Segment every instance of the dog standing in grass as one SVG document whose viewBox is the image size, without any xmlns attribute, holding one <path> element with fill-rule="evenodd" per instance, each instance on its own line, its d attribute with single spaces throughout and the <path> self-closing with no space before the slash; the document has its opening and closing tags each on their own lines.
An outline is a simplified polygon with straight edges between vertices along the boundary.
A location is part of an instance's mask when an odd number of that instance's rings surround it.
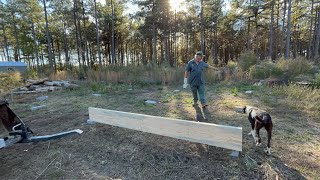
<svg viewBox="0 0 320 180">
<path fill-rule="evenodd" d="M 261 145 L 261 140 L 259 132 L 262 127 L 265 127 L 266 131 L 267 131 L 268 139 L 267 149 L 265 151 L 269 156 L 271 153 L 271 149 L 270 144 L 272 132 L 273 125 L 272 120 L 270 114 L 257 108 L 246 106 L 244 107 L 243 108 L 243 113 L 247 114 L 248 115 L 248 119 L 251 125 L 251 132 L 247 135 L 252 135 L 255 141 L 257 147 Z"/>
</svg>

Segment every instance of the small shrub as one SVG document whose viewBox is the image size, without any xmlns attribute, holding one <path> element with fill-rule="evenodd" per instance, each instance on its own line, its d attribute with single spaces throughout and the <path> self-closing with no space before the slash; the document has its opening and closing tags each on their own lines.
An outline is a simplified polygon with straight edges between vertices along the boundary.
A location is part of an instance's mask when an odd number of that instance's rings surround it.
<svg viewBox="0 0 320 180">
<path fill-rule="evenodd" d="M 92 83 L 91 86 L 91 90 L 94 92 L 98 92 L 100 89 L 98 84 L 96 83 Z"/>
<path fill-rule="evenodd" d="M 31 79 L 38 79 L 38 74 L 35 68 L 28 68 L 25 74 L 25 77 Z"/>
<path fill-rule="evenodd" d="M 9 91 L 13 89 L 22 85 L 21 78 L 21 74 L 18 72 L 14 72 L 10 73 L 1 73 L 0 76 L 0 88 L 3 88 L 4 91 Z"/>
<path fill-rule="evenodd" d="M 238 89 L 239 88 L 235 87 L 231 89 L 231 93 L 233 96 L 237 96 L 238 94 Z"/>
<path fill-rule="evenodd" d="M 293 79 L 297 76 L 301 75 L 302 74 L 306 74 L 311 73 L 312 67 L 312 66 L 308 61 L 307 63 L 306 59 L 301 57 L 301 58 L 285 60 L 287 59 L 281 59 L 276 63 L 276 67 L 287 73 L 288 79 L 292 80 Z"/>
<path fill-rule="evenodd" d="M 301 74 L 305 74 L 309 73 L 312 68 L 311 64 L 309 64 L 306 60 L 300 59 L 295 59 L 297 60 L 293 60 L 290 64 L 289 62 L 288 71 L 289 75 L 292 75 L 292 77 L 295 77 Z"/>
<path fill-rule="evenodd" d="M 233 61 L 228 61 L 227 68 L 231 70 L 231 71 L 235 71 L 237 67 L 237 63 Z"/>
<path fill-rule="evenodd" d="M 240 55 L 238 63 L 240 68 L 243 70 L 241 71 L 247 71 L 251 67 L 257 63 L 257 59 L 255 54 L 252 52 L 247 52 L 245 53 L 244 53 Z"/>
<path fill-rule="evenodd" d="M 276 66 L 279 68 L 283 70 L 287 70 L 288 68 L 288 60 L 284 59 L 286 58 L 281 57 L 281 59 L 280 57 L 276 63 Z"/>
<path fill-rule="evenodd" d="M 319 88 L 320 88 L 320 73 L 316 74 L 315 78 L 312 83 L 314 87 Z"/>
<path fill-rule="evenodd" d="M 249 77 L 256 79 L 263 79 L 268 77 L 266 70 L 267 69 L 262 68 L 259 66 L 252 66 L 249 70 Z"/>
<path fill-rule="evenodd" d="M 270 77 L 281 77 L 284 73 L 281 69 L 272 64 L 269 63 L 265 64 L 252 66 L 249 70 L 249 76 L 252 78 L 258 79 L 262 79 Z"/>
</svg>

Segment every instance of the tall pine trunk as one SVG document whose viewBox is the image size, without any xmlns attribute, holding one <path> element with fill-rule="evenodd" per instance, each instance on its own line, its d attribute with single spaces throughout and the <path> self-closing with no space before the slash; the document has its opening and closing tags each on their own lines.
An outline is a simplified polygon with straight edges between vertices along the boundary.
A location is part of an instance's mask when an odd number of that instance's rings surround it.
<svg viewBox="0 0 320 180">
<path fill-rule="evenodd" d="M 168 44 L 168 38 L 166 34 L 164 36 L 164 41 L 165 45 L 164 43 L 165 53 L 165 59 L 166 63 L 170 64 L 169 63 L 169 49 L 168 51 L 169 47 L 168 48 L 169 44 L 168 46 L 169 42 Z"/>
<path fill-rule="evenodd" d="M 154 21 L 153 24 L 153 62 L 155 66 L 157 63 L 157 41 L 156 36 L 157 38 L 156 33 L 157 29 Z"/>
<path fill-rule="evenodd" d="M 318 23 L 317 27 L 316 36 L 315 42 L 314 55 L 314 61 L 317 65 L 318 61 L 319 55 L 319 47 L 320 31 L 320 10 L 317 10 L 317 18 L 318 20 L 317 25 Z"/>
<path fill-rule="evenodd" d="M 4 24 L 2 25 L 3 29 L 3 33 L 4 39 L 5 48 L 7 59 L 7 61 L 11 61 L 9 54 L 8 45 L 8 43 L 6 33 Z"/>
<path fill-rule="evenodd" d="M 310 59 L 312 55 L 312 44 L 313 40 L 312 35 L 313 19 L 314 19 L 313 16 L 314 4 L 314 0 L 311 0 L 311 9 L 310 22 L 309 37 L 308 50 L 307 55 L 307 59 Z"/>
<path fill-rule="evenodd" d="M 112 15 L 111 14 L 112 18 L 112 34 L 111 32 L 112 36 L 111 35 L 112 44 L 111 49 L 112 59 L 111 63 L 114 64 L 115 64 L 116 59 L 115 58 L 115 20 L 114 7 L 113 0 L 111 0 L 111 5 L 112 13 L 111 11 Z"/>
<path fill-rule="evenodd" d="M 299 36 L 298 38 L 299 25 L 297 24 L 295 24 L 293 28 L 292 37 L 292 54 L 294 59 L 296 58 L 297 54 L 297 47 Z"/>
<path fill-rule="evenodd" d="M 257 59 L 260 59 L 259 52 L 259 37 L 258 30 L 258 26 L 257 13 L 255 16 L 255 23 L 256 35 L 255 39 L 256 47 L 256 55 Z"/>
<path fill-rule="evenodd" d="M 100 45 L 100 40 L 99 25 L 97 13 L 97 9 L 96 0 L 94 0 L 94 11 L 96 12 L 94 12 L 96 27 L 96 35 L 97 47 L 98 59 L 100 68 L 101 70 L 102 65 Z"/>
<path fill-rule="evenodd" d="M 55 72 L 57 69 L 56 60 L 55 53 L 55 49 L 53 41 L 53 39 L 51 36 L 52 42 L 51 40 L 52 54 L 53 54 L 52 59 L 53 65 Z"/>
<path fill-rule="evenodd" d="M 218 62 L 218 48 L 217 33 L 217 25 L 215 26 L 214 35 L 214 49 L 213 47 L 214 51 L 213 53 L 214 59 L 214 64 L 216 64 L 217 66 Z"/>
<path fill-rule="evenodd" d="M 66 24 L 64 20 L 64 18 L 62 19 L 63 27 L 63 38 L 64 38 L 62 42 L 63 42 L 63 47 L 65 55 L 66 66 L 69 68 L 70 68 L 70 61 L 69 52 L 68 41 L 66 33 Z"/>
<path fill-rule="evenodd" d="M 277 0 L 277 14 L 276 25 L 276 29 L 274 37 L 275 40 L 274 44 L 275 42 L 274 47 L 275 45 L 274 59 L 276 60 L 278 56 L 279 50 L 279 38 L 278 40 L 279 36 L 279 30 L 278 32 L 279 26 L 280 10 L 280 0 Z"/>
<path fill-rule="evenodd" d="M 250 32 L 251 26 L 250 25 L 251 17 L 249 16 L 248 20 L 247 35 L 247 50 L 250 50 L 251 48 L 250 44 L 251 46 L 251 39 Z M 249 3 L 249 7 L 251 7 L 251 5 L 252 1 L 250 0 Z"/>
<path fill-rule="evenodd" d="M 187 31 L 186 39 L 186 43 L 187 41 L 186 46 L 186 53 L 184 57 L 184 59 L 187 63 L 188 62 L 189 48 L 189 43 L 190 39 L 189 41 L 190 37 L 189 39 L 189 34 Z"/>
<path fill-rule="evenodd" d="M 83 0 L 82 2 L 82 13 L 83 29 L 84 45 L 84 52 L 86 56 L 85 57 L 87 58 L 85 58 L 87 62 L 87 65 L 90 69 L 90 62 L 89 58 L 88 43 L 87 38 L 86 27 L 86 23 L 85 10 Z"/>
<path fill-rule="evenodd" d="M 63 29 L 62 28 L 63 34 L 63 47 L 65 56 L 65 60 L 66 66 L 67 68 L 71 68 L 70 63 L 69 51 L 67 35 L 66 33 L 67 31 L 66 27 L 67 27 L 65 19 L 66 18 L 64 14 L 63 15 L 61 21 L 62 21 Z M 60 1 L 63 7 L 64 7 L 63 4 L 64 0 L 62 0 Z"/>
<path fill-rule="evenodd" d="M 61 54 L 60 45 L 59 41 L 57 41 L 57 45 L 58 57 L 59 69 L 63 68 L 62 67 Z"/>
<path fill-rule="evenodd" d="M 176 48 L 177 44 L 176 40 L 177 33 L 176 18 L 176 11 L 175 9 L 174 20 L 174 40 L 173 45 L 174 43 L 173 47 L 174 57 L 174 67 L 177 67 L 178 64 L 177 59 L 177 46 Z"/>
<path fill-rule="evenodd" d="M 76 11 L 77 7 L 76 1 L 78 0 L 73 0 L 74 5 L 73 10 L 73 14 L 74 20 L 73 18 L 74 22 L 76 35 L 76 41 L 77 57 L 79 65 L 79 69 L 81 66 L 80 54 L 79 45 L 80 47 L 79 42 L 79 37 L 78 30 L 77 19 L 77 15 Z"/>
<path fill-rule="evenodd" d="M 46 31 L 47 43 L 48 48 L 49 60 L 48 58 L 49 62 L 50 68 L 54 69 L 53 58 L 51 44 L 51 42 L 49 28 L 47 14 L 46 4 L 46 0 L 43 0 L 44 11 L 45 15 L 45 27 Z"/>
<path fill-rule="evenodd" d="M 272 54 L 273 56 L 273 29 L 274 13 L 274 4 L 275 0 L 272 0 L 271 9 L 271 14 L 270 29 L 270 37 L 269 52 L 269 58 L 273 59 L 271 58 L 273 58 Z"/>
<path fill-rule="evenodd" d="M 38 47 L 38 42 L 37 35 L 35 33 L 35 28 L 33 20 L 31 20 L 32 31 L 33 41 L 34 39 L 34 44 L 35 52 L 34 50 L 36 59 L 37 66 L 36 64 L 37 70 L 39 73 L 39 62 Z"/>
<path fill-rule="evenodd" d="M 280 40 L 281 40 L 280 52 L 280 56 L 283 56 L 284 52 L 284 42 L 285 26 L 286 12 L 287 2 L 286 4 L 287 0 L 284 0 L 284 9 L 283 14 L 282 27 L 282 31 Z"/>
<path fill-rule="evenodd" d="M 286 45 L 286 52 L 285 57 L 287 60 L 290 56 L 290 46 L 291 30 L 291 14 L 292 0 L 288 0 L 288 13 L 287 17 L 288 15 L 287 30 Z"/>
<path fill-rule="evenodd" d="M 13 21 L 12 21 L 13 23 L 14 35 L 16 43 L 15 52 L 15 61 L 21 61 L 20 54 L 20 49 L 19 40 L 16 24 L 15 19 L 15 15 L 13 11 L 11 11 L 11 13 Z"/>
<path fill-rule="evenodd" d="M 76 15 L 76 22 L 78 27 L 79 41 L 79 49 L 80 53 L 83 66 L 85 69 L 85 52 L 83 46 L 83 41 L 82 34 L 81 23 L 80 19 L 81 21 L 81 14 L 80 9 L 81 11 L 80 3 L 80 1 L 77 5 L 76 12 L 75 11 Z"/>
<path fill-rule="evenodd" d="M 200 47 L 202 52 L 205 53 L 204 40 L 204 29 L 203 14 L 203 0 L 200 0 L 201 5 L 200 9 L 201 7 L 200 14 L 200 46 L 202 47 Z"/>
<path fill-rule="evenodd" d="M 153 61 L 154 65 L 157 65 L 157 36 L 156 31 L 157 33 L 157 28 L 155 22 L 156 21 L 154 18 L 152 26 L 153 28 Z M 154 13 L 155 5 L 155 0 L 153 0 L 153 7 L 152 12 L 153 10 L 153 14 L 155 17 Z"/>
<path fill-rule="evenodd" d="M 212 24 L 210 27 L 210 38 L 209 36 L 210 40 L 209 43 L 210 41 L 210 48 L 209 48 L 211 51 L 212 62 L 214 62 L 213 53 L 213 30 L 214 22 L 213 24 L 214 21 L 213 19 Z M 209 60 L 210 59 L 206 60 L 209 61 Z"/>
</svg>

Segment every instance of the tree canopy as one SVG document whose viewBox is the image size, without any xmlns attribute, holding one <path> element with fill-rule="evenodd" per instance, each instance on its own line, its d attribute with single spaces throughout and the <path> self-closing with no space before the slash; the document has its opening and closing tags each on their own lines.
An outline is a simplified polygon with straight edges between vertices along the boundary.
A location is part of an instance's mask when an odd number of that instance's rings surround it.
<svg viewBox="0 0 320 180">
<path fill-rule="evenodd" d="M 208 61 L 218 65 L 225 65 L 231 60 L 236 60 L 239 55 L 246 51 L 252 51 L 259 60 L 270 59 L 275 60 L 280 57 L 293 58 L 300 56 L 304 56 L 317 63 L 319 58 L 320 20 L 320 3 L 315 0 L 195 0 L 179 1 L 181 5 L 172 0 L 107 0 L 103 1 L 73 0 L 6 0 L 0 2 L 0 57 L 2 61 L 25 61 L 32 67 L 48 66 L 53 69 L 63 69 L 78 66 L 87 69 L 110 65 L 140 65 L 145 64 L 178 66 L 185 63 L 192 58 L 196 51 L 202 50 L 205 54 Z"/>
</svg>

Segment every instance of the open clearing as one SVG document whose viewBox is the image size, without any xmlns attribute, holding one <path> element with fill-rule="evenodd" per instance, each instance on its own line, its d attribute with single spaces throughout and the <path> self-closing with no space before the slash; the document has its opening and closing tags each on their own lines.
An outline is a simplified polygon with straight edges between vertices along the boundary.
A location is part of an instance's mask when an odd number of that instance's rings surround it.
<svg viewBox="0 0 320 180">
<path fill-rule="evenodd" d="M 83 130 L 83 134 L 46 142 L 19 144 L 0 150 L 0 179 L 184 179 L 295 179 L 320 179 L 316 172 L 320 172 L 320 119 L 309 113 L 289 106 L 284 98 L 275 95 L 270 88 L 262 87 L 240 86 L 236 92 L 231 89 L 235 86 L 218 84 L 214 86 L 207 86 L 206 96 L 210 106 L 204 111 L 200 108 L 192 108 L 192 96 L 189 89 L 178 92 L 173 91 L 182 88 L 173 86 L 153 86 L 135 87 L 131 90 L 125 85 L 106 85 L 101 96 L 94 96 L 91 88 L 85 86 L 77 90 L 70 90 L 39 94 L 14 95 L 10 106 L 23 121 L 38 135 L 44 135 L 79 128 Z M 203 117 L 207 117 L 209 123 L 243 127 L 243 150 L 238 158 L 230 156 L 231 150 L 224 149 L 156 135 L 100 124 L 87 125 L 88 113 L 88 107 L 93 107 L 194 121 L 196 117 L 201 121 L 205 121 Z M 272 142 L 272 155 L 268 156 L 263 153 L 263 149 L 266 145 L 266 131 L 262 129 L 261 134 L 263 146 L 259 147 L 254 146 L 252 137 L 247 135 L 250 130 L 250 126 L 245 114 L 241 114 L 234 111 L 234 106 L 251 105 L 269 111 L 273 117 L 274 127 Z M 144 100 L 154 100 L 159 102 L 155 105 L 145 105 Z M 46 104 L 45 108 L 31 111 L 30 107 Z M 37 101 L 36 98 L 42 95 L 50 97 L 44 101 Z M 243 92 L 254 88 L 254 93 L 250 95 Z"/>
</svg>

